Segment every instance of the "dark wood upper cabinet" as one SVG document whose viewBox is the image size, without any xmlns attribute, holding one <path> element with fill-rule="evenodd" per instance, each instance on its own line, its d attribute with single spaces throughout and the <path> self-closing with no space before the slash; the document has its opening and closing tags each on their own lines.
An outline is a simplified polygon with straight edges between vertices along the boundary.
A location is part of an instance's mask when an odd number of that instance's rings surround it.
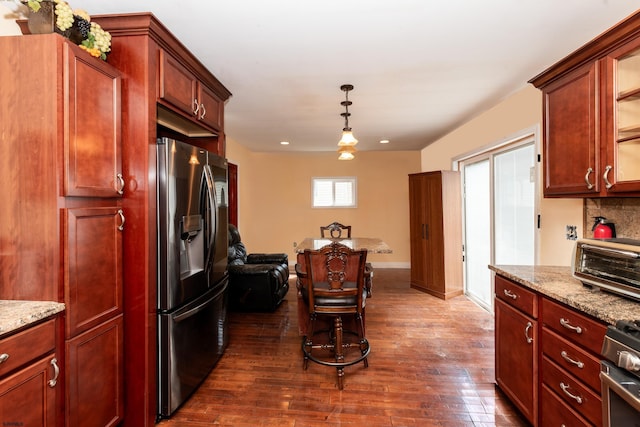
<svg viewBox="0 0 640 427">
<path fill-rule="evenodd" d="M 629 17 L 529 81 L 543 92 L 544 197 L 581 197 L 640 196 L 640 170 L 637 166 L 640 155 L 640 12 Z"/>
</svg>

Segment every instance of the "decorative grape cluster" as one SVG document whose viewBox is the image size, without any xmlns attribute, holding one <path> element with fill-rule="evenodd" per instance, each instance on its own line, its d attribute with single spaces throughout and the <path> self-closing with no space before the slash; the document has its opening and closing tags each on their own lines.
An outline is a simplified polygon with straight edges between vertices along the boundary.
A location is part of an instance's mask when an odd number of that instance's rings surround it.
<svg viewBox="0 0 640 427">
<path fill-rule="evenodd" d="M 106 60 L 106 54 L 110 51 L 111 41 L 111 35 L 102 29 L 99 24 L 91 21 L 91 29 L 87 38 L 82 43 L 80 47 L 87 51 L 93 56 Z"/>
<path fill-rule="evenodd" d="M 71 8 L 67 2 L 63 0 L 55 0 L 56 6 L 55 5 L 56 21 L 56 26 L 62 31 L 69 29 L 73 24 L 74 20 L 74 16 L 73 12 Z"/>
</svg>

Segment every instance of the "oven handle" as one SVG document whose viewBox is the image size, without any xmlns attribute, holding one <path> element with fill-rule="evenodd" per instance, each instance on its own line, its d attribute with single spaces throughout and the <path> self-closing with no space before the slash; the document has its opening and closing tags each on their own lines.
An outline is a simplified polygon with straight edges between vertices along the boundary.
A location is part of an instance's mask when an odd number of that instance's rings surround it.
<svg viewBox="0 0 640 427">
<path fill-rule="evenodd" d="M 581 246 L 590 250 L 597 253 L 609 255 L 618 258 L 628 258 L 635 259 L 640 258 L 640 254 L 636 252 L 617 249 L 613 249 L 605 247 L 591 245 L 589 244 L 582 244 Z"/>
<path fill-rule="evenodd" d="M 633 407 L 636 411 L 640 411 L 640 399 L 637 398 L 631 393 L 617 382 L 609 375 L 606 372 L 602 371 L 600 373 L 600 378 L 604 385 L 606 384 L 608 388 L 614 392 L 619 396 L 627 403 Z"/>
</svg>

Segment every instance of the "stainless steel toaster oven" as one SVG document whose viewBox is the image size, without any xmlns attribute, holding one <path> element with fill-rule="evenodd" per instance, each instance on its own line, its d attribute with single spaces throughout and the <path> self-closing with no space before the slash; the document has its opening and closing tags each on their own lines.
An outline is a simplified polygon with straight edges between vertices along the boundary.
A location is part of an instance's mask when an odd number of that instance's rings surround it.
<svg viewBox="0 0 640 427">
<path fill-rule="evenodd" d="M 572 275 L 586 285 L 608 291 L 640 301 L 640 240 L 636 240 L 620 238 L 615 239 L 579 239 L 576 243 L 572 260 Z"/>
</svg>

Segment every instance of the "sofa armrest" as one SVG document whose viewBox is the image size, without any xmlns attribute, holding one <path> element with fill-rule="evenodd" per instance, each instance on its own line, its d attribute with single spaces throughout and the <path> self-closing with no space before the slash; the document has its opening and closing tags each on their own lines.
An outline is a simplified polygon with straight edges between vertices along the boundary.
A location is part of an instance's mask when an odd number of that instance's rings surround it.
<svg viewBox="0 0 640 427">
<path fill-rule="evenodd" d="M 247 255 L 246 264 L 286 264 L 288 267 L 288 255 L 284 253 L 273 253 L 269 254 L 265 253 L 255 253 Z"/>
</svg>

